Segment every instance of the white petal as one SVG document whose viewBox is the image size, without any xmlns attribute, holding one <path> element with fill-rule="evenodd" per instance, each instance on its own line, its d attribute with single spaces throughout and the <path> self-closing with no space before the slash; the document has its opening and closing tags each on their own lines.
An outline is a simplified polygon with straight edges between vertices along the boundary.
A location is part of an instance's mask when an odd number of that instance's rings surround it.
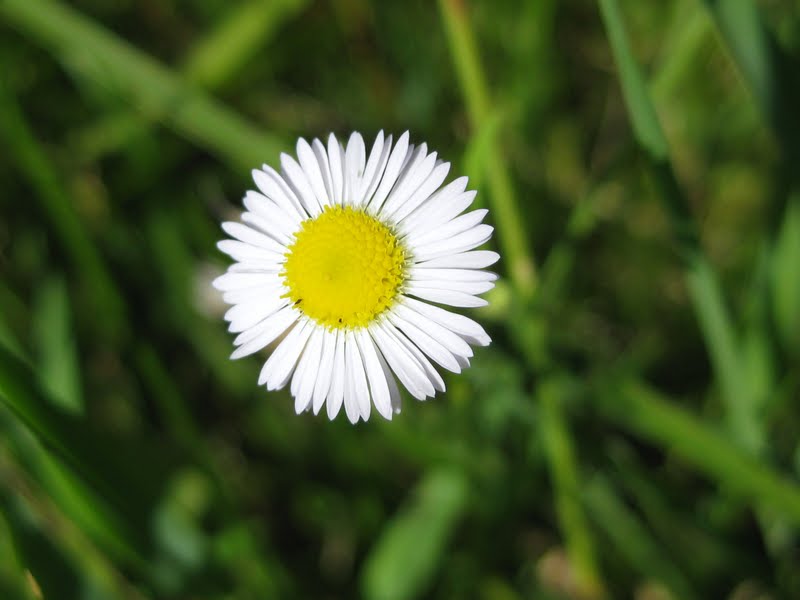
<svg viewBox="0 0 800 600">
<path fill-rule="evenodd" d="M 440 226 L 435 229 L 419 235 L 415 232 L 410 233 L 407 238 L 407 243 L 412 247 L 421 247 L 428 244 L 448 239 L 471 229 L 480 223 L 489 211 L 486 209 L 479 209 L 457 217 Z"/>
<path fill-rule="evenodd" d="M 213 287 L 221 291 L 243 290 L 274 282 L 275 275 L 266 273 L 237 273 L 229 271 L 215 279 L 212 283 Z"/>
<path fill-rule="evenodd" d="M 402 404 L 402 398 L 393 373 L 379 349 L 377 348 L 377 344 L 370 333 L 372 340 L 376 347 L 376 354 L 389 389 L 391 406 L 393 412 L 397 414 L 401 412 Z"/>
<path fill-rule="evenodd" d="M 316 416 L 318 414 L 329 392 L 333 373 L 333 367 L 338 331 L 329 332 L 325 331 L 324 333 L 319 370 L 313 394 L 313 411 Z"/>
<path fill-rule="evenodd" d="M 413 396 L 421 400 L 427 399 L 426 397 L 435 395 L 435 388 L 425 366 L 423 361 L 420 361 L 405 342 L 407 341 L 404 335 L 389 322 L 384 322 L 379 325 L 380 330 L 390 342 L 388 348 L 403 360 L 402 364 L 408 374 L 412 376 L 415 389 L 409 389 Z M 390 356 L 384 353 L 385 358 L 391 364 Z"/>
<path fill-rule="evenodd" d="M 262 368 L 258 381 L 259 386 L 266 384 L 267 390 L 277 390 L 286 385 L 304 348 L 313 330 L 313 325 L 306 319 L 302 319 L 286 336 L 271 355 Z"/>
<path fill-rule="evenodd" d="M 272 201 L 288 214 L 293 216 L 299 221 L 307 219 L 308 215 L 302 207 L 293 192 L 288 188 L 280 175 L 272 168 L 265 165 L 263 170 L 253 169 L 252 174 L 253 178 L 258 187 L 265 196 Z"/>
<path fill-rule="evenodd" d="M 284 295 L 284 287 L 277 275 L 271 274 L 274 279 L 268 283 L 251 287 L 224 292 L 222 298 L 228 304 L 237 304 L 268 297 Z"/>
<path fill-rule="evenodd" d="M 377 213 L 395 183 L 403 165 L 407 157 L 409 134 L 407 130 L 398 140 L 389 158 L 382 178 L 377 190 L 370 201 L 369 209 L 373 214 Z"/>
<path fill-rule="evenodd" d="M 344 181 L 344 161 L 340 145 L 334 134 L 330 134 L 327 147 L 333 193 L 332 203 L 338 206 L 342 204 Z"/>
<path fill-rule="evenodd" d="M 296 368 L 292 376 L 290 388 L 290 394 L 295 400 L 295 408 L 298 409 L 298 402 L 297 402 L 300 384 L 305 378 L 306 374 L 309 370 L 310 364 L 306 359 L 306 355 L 310 342 L 310 338 L 309 341 L 299 358 Z M 302 412 L 303 408 L 296 412 Z M 312 338 L 314 332 L 312 330 Z"/>
<path fill-rule="evenodd" d="M 283 308 L 266 319 L 263 326 L 264 330 L 258 337 L 240 346 L 232 353 L 231 358 L 236 359 L 255 353 L 268 345 L 278 337 L 291 325 L 298 319 L 299 314 L 291 305 Z"/>
<path fill-rule="evenodd" d="M 399 226 L 402 233 L 407 233 L 421 228 L 425 229 L 431 221 L 438 223 L 444 223 L 462 212 L 471 204 L 477 192 L 464 192 L 468 182 L 468 177 L 459 177 L 439 190 L 412 213 L 402 220 Z"/>
<path fill-rule="evenodd" d="M 394 309 L 397 316 L 410 323 L 436 340 L 442 345 L 451 353 L 456 356 L 473 357 L 473 352 L 468 343 L 463 340 L 459 335 L 430 318 L 414 310 L 404 303 L 399 303 Z"/>
<path fill-rule="evenodd" d="M 409 199 L 420 187 L 431 174 L 436 165 L 437 152 L 426 154 L 427 146 L 423 143 L 417 150 L 414 156 L 409 162 L 389 196 L 380 214 L 387 219 L 406 203 Z"/>
<path fill-rule="evenodd" d="M 461 292 L 455 291 L 414 287 L 409 286 L 406 293 L 428 301 L 457 307 L 472 308 L 485 306 L 489 303 L 484 299 Z"/>
<path fill-rule="evenodd" d="M 444 368 L 456 373 L 460 373 L 461 369 L 455 357 L 446 348 L 427 333 L 396 314 L 389 316 L 390 321 L 408 337 L 410 341 L 418 347 L 427 355 Z"/>
<path fill-rule="evenodd" d="M 386 141 L 384 138 L 384 132 L 381 130 L 378 134 L 374 143 L 367 162 L 361 184 L 361 188 L 358 192 L 360 198 L 362 199 L 361 204 L 366 206 L 369 202 L 379 182 L 386 164 L 391 147 L 391 135 Z"/>
<path fill-rule="evenodd" d="M 363 362 L 354 332 L 347 332 L 347 356 L 348 364 L 347 369 L 349 374 L 353 381 L 353 391 L 361 417 L 366 421 L 369 419 L 371 408 L 370 394 Z"/>
<path fill-rule="evenodd" d="M 242 242 L 261 248 L 265 249 L 278 254 L 282 254 L 286 252 L 286 247 L 270 237 L 251 228 L 241 223 L 235 222 L 223 222 L 222 229 L 231 236 Z"/>
<path fill-rule="evenodd" d="M 372 339 L 365 329 L 361 329 L 355 333 L 356 338 L 364 365 L 369 385 L 371 396 L 377 410 L 386 419 L 391 420 L 392 416 L 391 395 L 387 381 L 378 359 L 376 348 Z"/>
<path fill-rule="evenodd" d="M 479 295 L 486 292 L 495 286 L 494 282 L 490 281 L 434 281 L 431 280 L 427 281 L 412 281 L 407 284 L 406 288 L 411 294 L 415 290 L 419 290 L 423 289 L 430 290 L 435 290 L 454 291 L 474 295 Z"/>
<path fill-rule="evenodd" d="M 427 268 L 454 268 L 479 269 L 487 267 L 499 261 L 500 255 L 493 251 L 482 251 L 472 251 L 455 254 L 434 259 L 414 264 L 414 269 L 420 270 Z"/>
<path fill-rule="evenodd" d="M 241 346 L 255 339 L 272 326 L 274 322 L 269 318 L 284 306 L 280 306 L 277 310 L 272 311 L 267 317 L 265 317 L 250 327 L 242 331 L 234 340 L 234 346 Z M 237 332 L 241 329 L 237 326 L 234 330 L 229 328 L 229 331 Z"/>
<path fill-rule="evenodd" d="M 280 156 L 282 172 L 285 180 L 302 204 L 308 214 L 313 217 L 318 216 L 321 212 L 321 206 L 304 171 L 294 158 L 284 152 Z"/>
<path fill-rule="evenodd" d="M 323 207 L 328 204 L 328 193 L 326 188 L 318 159 L 311 147 L 305 139 L 299 138 L 297 145 L 297 152 L 298 160 L 306 176 L 319 205 Z"/>
<path fill-rule="evenodd" d="M 241 216 L 242 220 L 251 225 L 259 231 L 269 236 L 277 242 L 285 247 L 292 243 L 292 236 L 297 229 L 288 218 L 280 216 L 269 220 L 259 213 L 249 212 L 244 212 Z M 276 209 L 275 215 L 283 215 L 283 212 Z"/>
<path fill-rule="evenodd" d="M 481 325 L 465 316 L 407 297 L 403 297 L 400 301 L 401 304 L 409 308 L 468 340 L 475 340 L 476 345 L 487 346 L 491 342 L 490 338 Z"/>
<path fill-rule="evenodd" d="M 470 281 L 496 281 L 498 277 L 497 273 L 476 269 L 452 269 L 430 268 L 419 268 L 415 265 L 408 270 L 408 280 L 422 282 L 431 281 L 437 281 L 443 283 L 451 281 L 467 282 Z"/>
<path fill-rule="evenodd" d="M 286 227 L 288 233 L 294 232 L 301 222 L 301 217 L 292 205 L 288 211 L 271 199 L 260 193 L 252 190 L 248 190 L 245 195 L 243 202 L 244 206 L 250 211 L 264 218 L 268 222 L 289 223 L 292 225 Z M 256 171 L 262 175 L 266 175 L 261 171 Z"/>
<path fill-rule="evenodd" d="M 266 265 L 274 266 L 285 261 L 285 259 L 282 253 L 278 253 L 251 245 L 237 240 L 223 240 L 217 243 L 218 249 L 238 261 L 249 261 L 247 260 L 262 262 Z"/>
<path fill-rule="evenodd" d="M 299 414 L 309 408 L 317 380 L 319 375 L 323 338 L 325 334 L 325 330 L 321 327 L 316 327 L 310 338 L 307 346 L 300 360 L 308 363 L 302 374 L 295 399 L 295 412 Z"/>
<path fill-rule="evenodd" d="M 329 419 L 333 419 L 337 415 L 341 408 L 344 398 L 345 376 L 345 336 L 341 331 L 336 340 L 336 345 L 334 355 L 334 360 L 330 390 L 327 399 L 327 412 Z"/>
<path fill-rule="evenodd" d="M 434 389 L 443 392 L 446 390 L 444 382 L 437 370 L 433 366 L 416 345 L 413 344 L 404 334 L 394 327 L 387 327 L 388 332 L 396 337 L 397 340 L 408 350 L 419 365 L 423 368 L 426 378 L 432 385 Z M 431 392 L 430 396 L 436 395 Z"/>
<path fill-rule="evenodd" d="M 381 353 L 393 371 L 412 396 L 423 401 L 428 395 L 433 395 L 434 390 L 423 369 L 413 358 L 411 354 L 398 342 L 386 332 L 384 323 L 370 327 L 370 332 Z"/>
<path fill-rule="evenodd" d="M 344 204 L 360 207 L 362 203 L 362 198 L 360 197 L 361 181 L 365 168 L 365 145 L 362 136 L 357 132 L 353 132 L 350 137 L 347 146 L 345 154 L 345 181 Z"/>
<path fill-rule="evenodd" d="M 272 277 L 278 276 L 283 269 L 283 260 L 279 262 L 275 261 L 253 260 L 247 259 L 231 264 L 228 268 L 229 273 L 255 274 L 266 275 Z"/>
<path fill-rule="evenodd" d="M 242 332 L 249 329 L 255 325 L 289 304 L 289 299 L 280 297 L 276 294 L 272 296 L 264 298 L 259 298 L 253 301 L 237 304 L 228 310 L 224 315 L 224 319 L 230 322 L 229 331 L 235 333 Z"/>
<path fill-rule="evenodd" d="M 356 388 L 356 381 L 352 372 L 354 368 L 351 357 L 350 340 L 349 335 L 345 332 L 345 348 L 343 373 L 344 383 L 344 401 L 345 413 L 352 424 L 357 423 L 361 415 L 360 408 L 358 402 Z"/>
<path fill-rule="evenodd" d="M 406 202 L 399 206 L 397 210 L 392 213 L 391 218 L 393 222 L 399 222 L 427 200 L 441 185 L 446 178 L 450 168 L 450 163 L 443 163 L 436 166 L 432 172 Z"/>
<path fill-rule="evenodd" d="M 412 248 L 415 262 L 420 262 L 452 254 L 460 253 L 474 248 L 484 243 L 490 239 L 493 229 L 490 225 L 480 224 L 469 230 L 456 235 L 451 238 L 417 247 Z"/>
<path fill-rule="evenodd" d="M 312 143 L 313 150 L 319 165 L 324 185 L 325 185 L 326 196 L 323 205 L 333 205 L 335 195 L 333 185 L 331 170 L 327 152 L 324 146 L 320 140 L 315 138 Z"/>
</svg>

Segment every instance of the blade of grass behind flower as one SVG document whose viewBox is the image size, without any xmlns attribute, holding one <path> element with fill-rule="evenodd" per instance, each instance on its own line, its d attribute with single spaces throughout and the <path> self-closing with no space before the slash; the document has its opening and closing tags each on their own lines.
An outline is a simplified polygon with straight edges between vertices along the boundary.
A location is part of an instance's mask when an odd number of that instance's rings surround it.
<svg viewBox="0 0 800 600">
<path fill-rule="evenodd" d="M 14 491 L 13 504 L 0 493 L 0 504 L 12 518 L 15 525 L 15 540 L 27 565 L 48 597 L 77 596 L 77 589 L 85 586 L 94 587 L 104 595 L 125 600 L 144 600 L 144 596 L 126 580 L 118 568 L 84 533 L 73 521 L 65 516 L 50 498 L 29 476 L 26 470 L 16 463 L 4 445 L 0 444 L 0 480 L 7 481 Z M 68 593 L 73 584 L 76 588 L 76 594 Z M 22 519 L 20 513 L 27 513 L 29 519 Z M 34 528 L 30 520 L 31 515 L 38 528 Z M 83 578 L 82 582 L 77 579 L 78 573 Z"/>
<path fill-rule="evenodd" d="M 404 600 L 419 597 L 429 583 L 446 550 L 447 543 L 466 508 L 468 497 L 468 483 L 461 471 L 450 469 L 441 469 L 427 474 L 418 485 L 407 505 L 390 520 L 365 560 L 361 580 L 364 597 L 370 600 Z"/>
<path fill-rule="evenodd" d="M 664 397 L 640 382 L 624 377 L 611 376 L 597 382 L 597 402 L 593 405 L 608 418 L 672 453 L 701 471 L 729 492 L 737 494 L 754 506 L 768 507 L 796 525 L 800 524 L 800 484 L 781 475 L 754 457 L 724 435 L 676 404 L 674 400 Z"/>
<path fill-rule="evenodd" d="M 673 592 L 674 597 L 688 600 L 698 597 L 686 577 L 661 549 L 659 542 L 655 540 L 637 515 L 632 511 L 616 496 L 610 482 L 602 476 L 596 475 L 582 487 L 582 495 L 589 508 L 589 512 L 598 527 L 602 529 L 610 539 L 616 551 L 640 573 L 663 583 Z"/>
<path fill-rule="evenodd" d="M 635 137 L 649 159 L 658 193 L 670 216 L 685 264 L 688 288 L 719 384 L 728 422 L 733 435 L 739 444 L 753 452 L 759 451 L 758 436 L 753 429 L 759 418 L 757 401 L 750 395 L 739 347 L 739 339 L 724 299 L 717 275 L 703 252 L 688 203 L 675 176 L 669 157 L 669 148 L 638 64 L 632 52 L 617 0 L 598 0 L 613 54 L 619 73 L 623 94 L 633 126 Z"/>
<path fill-rule="evenodd" d="M 47 0 L 7 0 L 0 5 L 0 15 L 22 31 L 29 37 L 49 49 L 57 60 L 68 60 L 88 77 L 105 86 L 147 116 L 161 120 L 189 139 L 237 167 L 246 167 L 276 160 L 283 146 L 277 138 L 261 132 L 259 127 L 247 121 L 206 94 L 185 83 L 175 73 L 67 5 Z"/>
<path fill-rule="evenodd" d="M 139 532 L 127 526 L 125 519 L 114 512 L 114 503 L 121 500 L 119 490 L 114 491 L 112 482 L 116 477 L 116 471 L 112 473 L 101 463 L 114 453 L 109 449 L 100 457 L 97 452 L 99 441 L 88 430 L 82 421 L 62 413 L 47 399 L 45 394 L 36 384 L 37 378 L 30 368 L 0 346 L 0 402 L 4 403 L 21 423 L 39 438 L 44 445 L 61 457 L 74 472 L 89 481 L 104 498 L 117 498 L 109 503 L 97 497 L 93 508 L 98 515 L 107 515 L 105 521 L 110 540 L 122 559 L 139 567 L 144 543 Z"/>
<path fill-rule="evenodd" d="M 219 89 L 232 79 L 240 69 L 268 44 L 279 31 L 281 26 L 307 6 L 307 0 L 282 0 L 267 2 L 260 0 L 250 0 L 241 4 L 233 5 L 222 22 L 203 37 L 190 49 L 181 71 L 183 79 L 188 83 L 210 91 Z M 104 155 L 120 149 L 141 133 L 148 122 L 141 115 L 123 109 L 106 115 L 76 134 L 76 146 L 83 160 L 96 161 Z M 164 109 L 169 110 L 169 103 L 165 103 Z"/>
<path fill-rule="evenodd" d="M 32 317 L 33 329 L 40 364 L 39 371 L 44 386 L 49 392 L 49 396 L 65 411 L 78 415 L 83 414 L 84 404 L 81 387 L 80 367 L 78 363 L 78 354 L 72 330 L 70 315 L 71 310 L 66 283 L 61 276 L 51 276 L 40 285 Z"/>
<path fill-rule="evenodd" d="M 34 197 L 41 203 L 42 211 L 66 255 L 70 258 L 74 268 L 90 291 L 89 295 L 99 318 L 97 320 L 112 338 L 122 335 L 125 328 L 124 303 L 99 254 L 96 250 L 72 206 L 71 200 L 64 190 L 57 173 L 43 149 L 35 138 L 21 110 L 4 81 L 0 80 L 0 139 L 4 139 L 11 158 L 34 192 Z"/>
<path fill-rule="evenodd" d="M 770 277 L 772 307 L 777 333 L 790 355 L 796 358 L 800 357 L 800 284 L 800 213 L 800 193 L 796 193 L 788 203 L 781 227 L 778 232 L 773 252 Z"/>
</svg>

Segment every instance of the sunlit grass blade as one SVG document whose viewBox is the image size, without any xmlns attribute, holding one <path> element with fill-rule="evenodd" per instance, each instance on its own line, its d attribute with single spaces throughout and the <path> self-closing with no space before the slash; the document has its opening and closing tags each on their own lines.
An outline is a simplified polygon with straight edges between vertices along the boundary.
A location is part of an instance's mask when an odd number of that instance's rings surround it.
<svg viewBox="0 0 800 600">
<path fill-rule="evenodd" d="M 447 544 L 467 505 L 468 483 L 460 471 L 442 469 L 427 474 L 417 487 L 407 506 L 389 522 L 366 559 L 362 577 L 362 586 L 364 597 L 370 600 L 404 600 L 418 597 L 425 589 L 443 557 Z"/>
<path fill-rule="evenodd" d="M 224 160 L 241 168 L 275 160 L 283 146 L 276 138 L 261 132 L 259 127 L 247 121 L 203 92 L 183 82 L 181 77 L 115 35 L 66 5 L 48 0 L 9 0 L 0 5 L 0 15 L 52 52 L 57 60 L 70 60 L 73 68 L 78 68 L 87 76 L 135 107 L 147 117 L 161 120 L 180 133 Z"/>
<path fill-rule="evenodd" d="M 610 379 L 600 383 L 596 406 L 606 417 L 672 453 L 701 471 L 724 489 L 745 499 L 753 506 L 763 505 L 796 525 L 800 523 L 800 484 L 785 477 L 751 456 L 748 452 L 729 440 L 720 432 L 677 405 L 674 401 L 661 396 L 641 383 L 628 379 Z"/>
</svg>

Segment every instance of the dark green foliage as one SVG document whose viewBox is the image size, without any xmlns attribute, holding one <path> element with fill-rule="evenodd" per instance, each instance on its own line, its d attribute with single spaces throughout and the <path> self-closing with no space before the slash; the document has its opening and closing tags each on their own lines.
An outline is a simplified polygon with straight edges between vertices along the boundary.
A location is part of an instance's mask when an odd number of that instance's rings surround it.
<svg viewBox="0 0 800 600">
<path fill-rule="evenodd" d="M 292 0 L 0 1 L 0 598 L 90 599 L 441 598 L 800 598 L 800 176 L 800 12 L 789 3 L 722 0 L 559 2 Z M 227 264 L 215 248 L 221 220 L 236 214 L 252 168 L 293 150 L 296 136 L 348 135 L 355 128 L 370 138 L 380 129 L 426 142 L 475 183 L 495 229 L 502 278 L 487 307 L 473 312 L 494 338 L 463 375 L 446 377 L 448 392 L 423 405 L 408 398 L 397 419 L 359 424 L 295 415 L 288 392 L 268 393 L 255 386 L 262 357 L 233 362 L 220 299 L 209 283 Z"/>
</svg>

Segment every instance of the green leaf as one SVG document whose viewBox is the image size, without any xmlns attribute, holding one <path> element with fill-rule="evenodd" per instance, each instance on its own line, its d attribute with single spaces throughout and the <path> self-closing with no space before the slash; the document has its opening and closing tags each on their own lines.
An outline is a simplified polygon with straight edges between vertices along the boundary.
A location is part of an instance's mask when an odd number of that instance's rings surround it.
<svg viewBox="0 0 800 600">
<path fill-rule="evenodd" d="M 676 455 L 702 472 L 726 489 L 738 495 L 755 507 L 767 507 L 795 524 L 800 524 L 800 485 L 778 473 L 732 442 L 725 435 L 636 380 L 612 378 L 601 383 L 597 407 L 607 417 Z"/>
<path fill-rule="evenodd" d="M 284 145 L 275 137 L 260 132 L 259 127 L 245 120 L 203 92 L 188 85 L 178 76 L 110 31 L 106 30 L 67 5 L 49 0 L 6 0 L 0 6 L 0 15 L 50 50 L 57 60 L 68 60 L 87 77 L 112 90 L 134 106 L 147 117 L 162 120 L 188 138 L 239 168 L 256 166 L 276 159 Z"/>
<path fill-rule="evenodd" d="M 697 597 L 684 574 L 669 559 L 636 514 L 632 511 L 616 496 L 609 481 L 598 475 L 583 486 L 582 495 L 588 506 L 590 514 L 598 527 L 602 529 L 611 541 L 614 549 L 640 573 L 656 579 L 667 585 L 675 595 L 675 598 L 688 599 Z"/>
<path fill-rule="evenodd" d="M 63 278 L 54 276 L 44 281 L 39 289 L 32 317 L 34 338 L 38 352 L 40 365 L 39 370 L 43 385 L 49 393 L 49 397 L 61 408 L 70 413 L 78 415 L 83 413 L 84 405 L 81 388 L 78 354 L 72 331 L 68 292 Z"/>
<path fill-rule="evenodd" d="M 669 153 L 668 143 L 663 133 L 654 107 L 650 99 L 648 89 L 630 45 L 617 0 L 599 0 L 600 7 L 618 70 L 624 94 L 623 95 L 637 140 L 646 151 L 656 160 L 665 160 Z"/>
<path fill-rule="evenodd" d="M 441 470 L 428 473 L 418 486 L 407 506 L 391 519 L 375 546 L 367 557 L 362 575 L 362 588 L 366 599 L 373 600 L 403 600 L 416 597 L 427 587 L 444 555 L 447 543 L 466 507 L 468 495 L 468 484 L 461 472 L 453 470 Z"/>
<path fill-rule="evenodd" d="M 794 195 L 787 205 L 785 215 L 774 248 L 771 273 L 772 307 L 776 328 L 780 339 L 793 356 L 800 356 L 800 195 Z"/>
</svg>

